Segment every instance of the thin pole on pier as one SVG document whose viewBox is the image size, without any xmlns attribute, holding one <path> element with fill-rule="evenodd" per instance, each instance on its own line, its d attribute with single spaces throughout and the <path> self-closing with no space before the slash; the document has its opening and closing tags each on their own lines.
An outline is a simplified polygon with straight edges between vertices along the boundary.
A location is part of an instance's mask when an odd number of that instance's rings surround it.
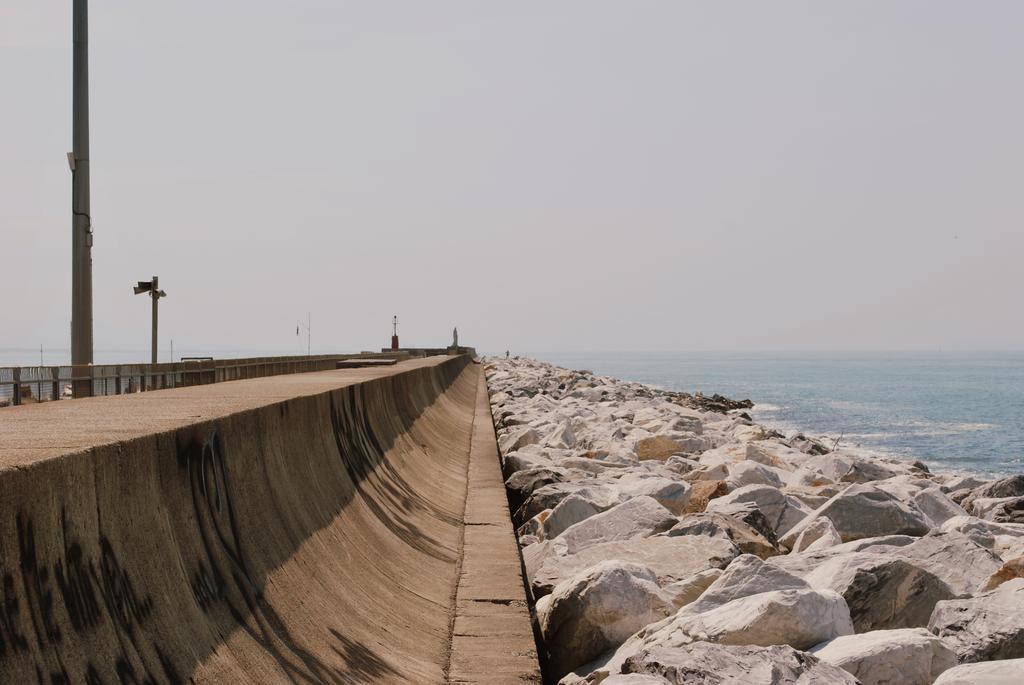
<svg viewBox="0 0 1024 685">
<path fill-rule="evenodd" d="M 90 211 L 90 168 L 88 88 L 88 0 L 73 0 L 73 148 L 68 157 L 72 173 L 72 304 L 71 359 L 73 365 L 93 364 L 92 264 L 91 251 L 93 240 Z"/>
<path fill-rule="evenodd" d="M 158 286 L 158 277 L 153 275 L 151 296 L 152 304 L 152 328 L 151 351 L 151 363 L 155 365 L 158 361 L 158 304 L 160 296 L 160 292 Z"/>
<path fill-rule="evenodd" d="M 150 295 L 152 300 L 151 343 L 151 363 L 156 365 L 158 354 L 158 304 L 159 298 L 166 297 L 167 293 L 159 288 L 159 280 L 157 276 L 153 276 L 151 281 L 140 281 L 134 286 L 133 291 L 136 295 L 146 293 Z"/>
</svg>

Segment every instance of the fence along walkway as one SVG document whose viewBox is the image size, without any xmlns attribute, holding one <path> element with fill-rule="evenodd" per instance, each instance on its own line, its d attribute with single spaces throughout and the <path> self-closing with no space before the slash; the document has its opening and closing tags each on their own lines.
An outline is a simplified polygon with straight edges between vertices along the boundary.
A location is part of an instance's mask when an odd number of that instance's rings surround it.
<svg viewBox="0 0 1024 685">
<path fill-rule="evenodd" d="M 365 360 L 369 363 L 408 358 L 406 353 L 359 353 L 326 355 L 263 357 L 228 359 L 192 359 L 179 362 L 154 364 L 76 365 L 13 367 L 0 367 L 0 407 L 28 403 L 97 396 L 114 395 L 160 389 L 208 384 L 226 381 L 305 372 L 332 370 L 345 360 Z"/>
</svg>

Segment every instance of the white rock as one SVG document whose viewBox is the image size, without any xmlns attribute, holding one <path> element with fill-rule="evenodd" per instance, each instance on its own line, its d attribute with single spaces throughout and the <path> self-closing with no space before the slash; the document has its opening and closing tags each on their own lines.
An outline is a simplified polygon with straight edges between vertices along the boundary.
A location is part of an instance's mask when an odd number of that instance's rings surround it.
<svg viewBox="0 0 1024 685">
<path fill-rule="evenodd" d="M 729 474 L 727 481 L 737 488 L 749 485 L 767 485 L 777 488 L 783 487 L 783 480 L 774 469 L 753 461 L 744 461 L 729 466 Z"/>
<path fill-rule="evenodd" d="M 885 535 L 925 535 L 930 529 L 924 515 L 901 502 L 892 495 L 871 485 L 864 484 L 850 486 L 829 500 L 801 523 L 780 538 L 780 543 L 791 548 L 797 538 L 816 517 L 825 517 L 830 519 L 844 542 Z"/>
<path fill-rule="evenodd" d="M 648 496 L 654 499 L 672 513 L 676 515 L 682 514 L 685 509 L 690 497 L 690 485 L 684 481 L 671 479 L 659 476 L 635 478 L 624 475 L 615 486 L 623 500 L 640 496 Z"/>
<path fill-rule="evenodd" d="M 617 646 L 640 628 L 665 617 L 675 610 L 669 599 L 659 590 L 654 572 L 639 565 L 618 561 L 602 562 L 559 584 L 545 600 L 543 613 L 538 612 L 540 630 L 549 653 L 548 666 L 558 677 L 608 650 Z"/>
<path fill-rule="evenodd" d="M 853 483 L 864 483 L 886 479 L 900 474 L 896 469 L 875 459 L 871 459 L 844 449 L 841 449 L 828 454 L 810 457 L 804 463 L 805 468 L 816 470 L 824 476 L 834 482 Z"/>
<path fill-rule="evenodd" d="M 943 672 L 956 665 L 956 654 L 943 641 L 922 628 L 879 630 L 854 635 L 842 636 L 816 646 L 809 651 L 823 661 L 840 667 L 854 676 L 864 685 L 929 685 Z"/>
<path fill-rule="evenodd" d="M 952 531 L 960 532 L 970 537 L 983 547 L 993 548 L 995 536 L 1011 536 L 1024 538 L 1024 524 L 1000 523 L 988 521 L 970 515 L 953 517 L 941 525 L 940 530 L 945 532 Z"/>
<path fill-rule="evenodd" d="M 560 501 L 553 509 L 547 510 L 549 514 L 543 522 L 545 537 L 554 539 L 569 527 L 594 515 L 610 508 L 617 502 L 611 497 L 599 502 L 585 493 L 572 493 Z"/>
<path fill-rule="evenodd" d="M 821 642 L 854 632 L 846 602 L 835 592 L 804 589 L 793 589 L 760 593 L 739 598 L 706 612 L 695 614 L 684 607 L 675 616 L 645 628 L 623 646 L 633 653 L 658 646 L 675 647 L 698 641 L 716 642 L 721 644 L 765 646 L 787 644 L 797 649 L 807 649 Z"/>
<path fill-rule="evenodd" d="M 1024 659 L 1008 659 L 994 662 L 964 664 L 946 671 L 935 681 L 934 685 L 1021 685 L 1024 669 Z"/>
<path fill-rule="evenodd" d="M 730 505 L 739 502 L 754 502 L 768 519 L 776 534 L 781 536 L 789 531 L 808 515 L 810 510 L 798 500 L 787 495 L 777 488 L 763 485 L 749 485 L 737 489 L 721 497 L 711 500 L 705 510 L 710 512 L 727 510 Z"/>
<path fill-rule="evenodd" d="M 639 674 L 615 674 L 601 681 L 601 685 L 672 685 L 671 682 L 659 676 L 637 673 Z"/>
<path fill-rule="evenodd" d="M 780 645 L 767 647 L 723 645 L 706 642 L 697 642 L 686 646 L 671 648 L 656 648 L 628 657 L 623 666 L 624 670 L 656 675 L 671 685 L 855 685 L 857 681 L 842 669 L 820 661 L 811 655 Z M 612 676 L 600 682 L 604 685 L 645 681 L 615 681 L 614 678 L 631 676 Z"/>
<path fill-rule="evenodd" d="M 914 540 L 911 544 L 898 546 L 877 545 L 870 550 L 876 553 L 894 555 L 930 572 L 947 584 L 956 596 L 968 596 L 1001 567 L 1002 561 L 997 554 L 980 546 L 972 539 L 957 532 L 944 532 L 938 531 Z"/>
<path fill-rule="evenodd" d="M 544 439 L 545 444 L 552 447 L 569 449 L 576 445 L 577 440 L 570 421 L 566 420 L 557 425 L 555 429 L 548 434 Z"/>
<path fill-rule="evenodd" d="M 745 455 L 746 459 L 770 466 L 779 467 L 787 470 L 806 461 L 807 455 L 795 449 L 770 441 L 755 441 L 747 443 Z"/>
<path fill-rule="evenodd" d="M 576 554 L 586 547 L 602 543 L 647 536 L 671 528 L 678 520 L 667 509 L 649 496 L 640 496 L 629 500 L 574 524 L 561 533 L 555 540 L 556 544 L 564 544 L 564 553 L 571 555 Z"/>
<path fill-rule="evenodd" d="M 1005 582 L 992 591 L 967 599 L 960 599 L 938 602 L 927 626 L 930 631 L 944 639 L 954 647 L 960 662 L 967 662 L 1024 658 L 1024 579 L 1016 579 Z"/>
<path fill-rule="evenodd" d="M 540 443 L 540 437 L 536 430 L 528 426 L 515 428 L 511 430 L 499 439 L 499 450 L 504 454 L 518 450 L 527 445 Z"/>
<path fill-rule="evenodd" d="M 661 586 L 685 579 L 700 571 L 726 566 L 738 553 L 737 547 L 727 540 L 702 536 L 690 536 L 670 537 L 656 536 L 597 544 L 570 555 L 547 546 L 557 541 L 546 541 L 523 549 L 524 562 L 534 595 L 538 597 L 550 592 L 555 585 L 602 560 L 617 559 L 640 564 L 654 571 Z"/>
<path fill-rule="evenodd" d="M 737 599 L 768 591 L 799 589 L 807 589 L 811 588 L 804 580 L 777 567 L 767 564 L 757 556 L 746 554 L 735 558 L 721 574 L 700 596 L 697 600 L 687 606 L 685 613 L 700 613 L 714 609 Z"/>
<path fill-rule="evenodd" d="M 843 596 L 849 608 L 854 625 L 858 632 L 882 629 L 922 627 L 926 625 L 937 602 L 956 596 L 948 585 L 929 572 L 903 559 L 868 551 L 841 555 L 828 559 L 803 578 L 812 588 L 833 590 Z"/>
<path fill-rule="evenodd" d="M 721 577 L 723 570 L 715 568 L 711 568 L 697 573 L 685 579 L 667 584 L 662 591 L 668 596 L 677 609 L 690 604 L 703 594 L 714 581 Z"/>
<path fill-rule="evenodd" d="M 965 511 L 944 492 L 938 485 L 922 489 L 915 494 L 912 499 L 917 508 L 929 518 L 933 526 L 940 526 L 950 519 L 959 516 L 967 515 Z"/>
<path fill-rule="evenodd" d="M 792 552 L 812 551 L 829 548 L 842 543 L 841 538 L 829 518 L 825 517 L 817 517 L 803 529 L 793 544 Z"/>
</svg>

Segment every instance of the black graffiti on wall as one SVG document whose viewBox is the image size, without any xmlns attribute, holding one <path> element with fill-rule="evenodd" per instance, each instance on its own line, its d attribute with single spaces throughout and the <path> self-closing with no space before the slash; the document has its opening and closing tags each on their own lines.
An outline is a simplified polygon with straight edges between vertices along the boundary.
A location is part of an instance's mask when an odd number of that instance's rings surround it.
<svg viewBox="0 0 1024 685">
<path fill-rule="evenodd" d="M 37 664 L 34 668 L 37 682 L 53 685 L 77 683 L 103 685 L 102 671 L 113 672 L 117 677 L 109 683 L 137 683 L 141 685 L 176 685 L 182 681 L 172 663 L 155 644 L 148 649 L 157 655 L 158 667 L 155 676 L 144 663 L 137 629 L 153 612 L 153 601 L 147 593 L 141 592 L 118 557 L 111 540 L 101 534 L 93 548 L 98 550 L 96 558 L 90 557 L 69 524 L 67 512 L 62 509 L 59 520 L 62 547 L 52 563 L 42 557 L 37 541 L 36 523 L 30 515 L 20 510 L 14 517 L 18 559 L 16 572 L 4 569 L 0 574 L 0 663 L 17 654 L 34 652 L 47 661 L 55 661 L 59 669 Z M 69 667 L 63 664 L 61 655 L 70 638 L 65 628 L 69 625 L 73 634 L 88 635 L 106 620 L 110 621 L 118 636 L 117 648 L 120 653 L 104 670 L 88 660 L 78 678 L 69 675 Z M 138 656 L 133 660 L 127 656 L 132 649 Z"/>
</svg>

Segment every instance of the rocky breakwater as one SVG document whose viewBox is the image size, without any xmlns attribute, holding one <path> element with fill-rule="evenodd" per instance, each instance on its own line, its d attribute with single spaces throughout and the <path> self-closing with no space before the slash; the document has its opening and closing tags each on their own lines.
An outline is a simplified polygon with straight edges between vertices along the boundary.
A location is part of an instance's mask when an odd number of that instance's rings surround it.
<svg viewBox="0 0 1024 685">
<path fill-rule="evenodd" d="M 933 474 L 923 463 L 900 461 L 797 434 L 785 435 L 750 420 L 750 403 L 670 392 L 526 359 L 487 359 L 487 377 L 506 486 L 531 591 L 548 681 L 567 684 L 766 683 L 837 684 L 1024 683 L 1024 475 L 988 482 L 967 475 Z"/>
</svg>

